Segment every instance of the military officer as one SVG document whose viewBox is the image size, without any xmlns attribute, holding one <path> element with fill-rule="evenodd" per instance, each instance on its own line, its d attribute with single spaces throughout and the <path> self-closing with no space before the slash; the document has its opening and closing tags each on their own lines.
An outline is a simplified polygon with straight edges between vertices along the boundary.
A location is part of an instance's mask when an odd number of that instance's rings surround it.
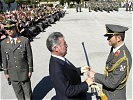
<svg viewBox="0 0 133 100">
<path fill-rule="evenodd" d="M 26 99 L 30 100 L 31 98 L 32 92 L 31 87 L 31 83 L 30 79 L 32 75 L 33 69 L 33 63 L 32 52 L 29 40 L 25 37 L 21 36 L 18 35 L 16 30 L 17 30 L 15 22 L 10 20 L 7 20 L 5 23 L 7 24 L 3 27 L 5 28 L 8 35 L 8 37 L 2 41 L 1 45 L 1 49 L 2 59 L 4 73 L 7 80 L 10 80 L 11 83 L 15 92 L 16 96 L 19 100 L 28 100 Z"/>
<path fill-rule="evenodd" d="M 79 5 L 80 4 L 76 3 L 76 10 L 78 13 L 78 9 Z"/>
<path fill-rule="evenodd" d="M 104 75 L 99 73 L 97 73 L 91 70 L 89 73 L 89 76 L 92 78 L 94 78 L 94 81 L 103 85 L 103 91 L 108 98 L 108 100 L 126 100 L 126 84 L 129 74 L 130 68 L 131 70 L 132 59 L 129 51 L 124 42 L 125 35 L 125 31 L 129 30 L 128 29 L 128 28 L 123 26 L 110 24 L 108 24 L 106 25 L 107 33 L 103 36 L 107 37 L 108 43 L 109 41 L 109 45 L 113 47 L 111 47 L 110 53 L 106 62 L 105 74 Z"/>
<path fill-rule="evenodd" d="M 88 9 L 90 13 L 91 11 L 91 1 L 88 1 Z"/>
<path fill-rule="evenodd" d="M 129 3 L 127 1 L 125 4 L 126 11 L 130 10 L 129 9 Z"/>
<path fill-rule="evenodd" d="M 78 0 L 76 3 L 76 10 L 77 12 L 81 12 L 81 2 Z"/>
</svg>

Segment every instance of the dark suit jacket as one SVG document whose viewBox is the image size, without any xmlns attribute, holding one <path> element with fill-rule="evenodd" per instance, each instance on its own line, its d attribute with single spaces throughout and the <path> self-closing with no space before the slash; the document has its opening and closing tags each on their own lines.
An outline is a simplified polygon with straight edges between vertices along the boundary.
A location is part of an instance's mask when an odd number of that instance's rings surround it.
<svg viewBox="0 0 133 100">
<path fill-rule="evenodd" d="M 81 82 L 81 79 L 80 74 L 81 76 L 80 68 L 76 68 L 73 64 L 69 62 L 71 64 L 69 64 L 66 62 L 55 57 L 51 56 L 50 62 L 49 64 L 49 68 L 50 76 L 52 80 L 54 88 L 55 88 L 56 94 L 56 99 L 59 100 L 86 100 L 86 93 L 88 89 L 88 86 L 86 82 Z"/>
<path fill-rule="evenodd" d="M 28 39 L 22 36 L 20 36 L 17 38 L 16 45 L 13 47 L 12 45 L 9 38 L 6 38 L 6 39 L 2 41 L 1 46 L 2 61 L 3 65 L 4 71 L 5 74 L 9 74 L 11 80 L 16 81 L 24 81 L 28 79 L 28 73 L 33 71 L 33 63 L 32 52 L 30 44 Z"/>
</svg>

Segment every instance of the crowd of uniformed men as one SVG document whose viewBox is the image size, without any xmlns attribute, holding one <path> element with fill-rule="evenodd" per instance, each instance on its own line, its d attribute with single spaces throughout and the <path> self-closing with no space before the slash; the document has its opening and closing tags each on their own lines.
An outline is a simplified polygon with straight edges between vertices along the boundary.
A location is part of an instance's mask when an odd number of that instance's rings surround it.
<svg viewBox="0 0 133 100">
<path fill-rule="evenodd" d="M 98 11 L 107 11 L 109 13 L 111 11 L 118 11 L 119 5 L 119 3 L 115 1 L 105 2 L 107 1 L 99 1 L 93 2 L 95 1 L 89 1 L 88 0 L 87 5 L 90 13 L 92 9 L 93 10 L 97 12 Z"/>
<path fill-rule="evenodd" d="M 7 36 L 6 35 L 4 27 L 4 23 L 7 22 L 5 21 L 10 19 L 14 21 L 15 21 L 17 25 L 18 31 L 19 34 L 28 38 L 32 41 L 35 36 L 39 34 L 39 33 L 44 31 L 45 29 L 46 28 L 52 24 L 56 23 L 55 22 L 60 20 L 60 18 L 61 18 L 65 15 L 65 11 L 62 10 L 59 6 L 51 7 L 50 7 L 46 5 L 41 6 L 37 7 L 31 7 L 27 5 L 26 5 L 22 7 L 17 8 L 19 9 L 18 10 L 8 11 L 9 12 L 4 12 L 1 14 L 0 15 L 0 38 L 3 35 Z"/>
<path fill-rule="evenodd" d="M 122 8 L 126 8 L 126 11 L 133 11 L 133 2 L 129 1 L 131 2 L 125 2 L 111 1 L 86 1 L 85 4 L 85 8 L 88 8 L 89 12 L 94 11 L 98 12 L 99 11 L 103 12 L 101 11 L 108 11 L 106 12 L 110 13 L 110 11 L 119 11 L 119 8 L 124 7 Z"/>
</svg>

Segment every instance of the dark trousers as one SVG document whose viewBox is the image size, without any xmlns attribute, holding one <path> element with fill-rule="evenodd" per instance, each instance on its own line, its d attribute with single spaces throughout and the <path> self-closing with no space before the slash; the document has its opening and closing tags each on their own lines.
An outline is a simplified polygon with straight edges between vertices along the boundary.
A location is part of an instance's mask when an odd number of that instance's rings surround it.
<svg viewBox="0 0 133 100">
<path fill-rule="evenodd" d="M 15 92 L 16 96 L 18 99 L 19 100 L 31 100 L 32 96 L 32 92 L 30 78 L 29 80 L 21 82 L 15 81 L 11 81 L 13 88 Z"/>
</svg>

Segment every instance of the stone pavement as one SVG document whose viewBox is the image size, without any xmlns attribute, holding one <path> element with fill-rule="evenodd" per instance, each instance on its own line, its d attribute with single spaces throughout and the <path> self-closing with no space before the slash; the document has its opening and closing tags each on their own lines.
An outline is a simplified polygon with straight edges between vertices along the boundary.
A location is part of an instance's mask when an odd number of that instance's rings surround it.
<svg viewBox="0 0 133 100">
<path fill-rule="evenodd" d="M 110 48 L 106 39 L 103 35 L 106 31 L 105 28 L 105 24 L 116 24 L 123 25 L 129 27 L 129 29 L 126 33 L 126 35 L 125 42 L 131 53 L 133 54 L 132 49 L 132 13 L 130 12 L 126 12 L 123 8 L 119 10 L 119 12 L 114 11 L 109 13 L 105 12 L 89 12 L 88 9 L 83 8 L 82 11 L 77 13 L 75 9 L 68 9 L 66 14 L 64 18 L 63 18 L 59 21 L 56 22 L 56 24 L 53 24 L 45 30 L 47 32 L 40 33 L 34 40 L 31 44 L 32 44 L 33 53 L 34 61 L 34 71 L 33 75 L 31 79 L 32 83 L 33 94 L 36 99 L 37 100 L 42 100 L 40 99 L 49 100 L 55 95 L 55 92 L 50 81 L 49 76 L 49 64 L 50 52 L 47 50 L 46 45 L 46 40 L 48 36 L 51 32 L 58 31 L 64 34 L 66 40 L 68 45 L 68 54 L 65 56 L 76 66 L 81 66 L 86 65 L 86 62 L 83 50 L 81 43 L 84 42 L 89 57 L 90 63 L 93 69 L 97 72 L 103 73 L 104 71 L 105 64 Z M 3 72 L 0 72 L 0 76 L 1 80 L 0 79 L 1 84 L 0 89 L 1 87 L 0 100 L 15 100 L 16 98 L 13 90 L 11 86 L 8 85 L 6 80 L 3 74 Z M 132 76 L 131 71 L 129 77 L 127 84 L 127 96 L 128 100 L 132 100 Z M 83 82 L 87 77 L 85 74 L 82 78 Z"/>
</svg>

